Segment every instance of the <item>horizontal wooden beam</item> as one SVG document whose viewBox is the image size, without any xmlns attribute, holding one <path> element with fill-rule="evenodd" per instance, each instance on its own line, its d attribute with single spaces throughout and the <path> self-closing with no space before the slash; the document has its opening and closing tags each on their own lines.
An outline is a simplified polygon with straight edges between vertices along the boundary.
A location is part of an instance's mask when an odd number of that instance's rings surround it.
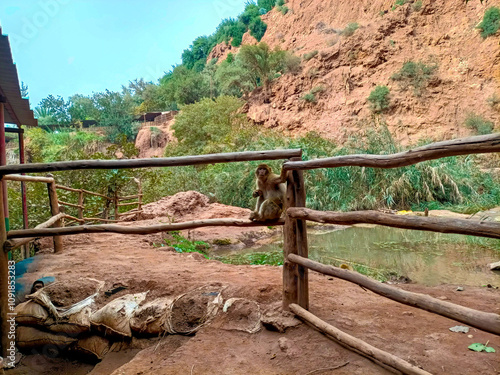
<svg viewBox="0 0 500 375">
<path fill-rule="evenodd" d="M 131 159 L 123 160 L 85 160 L 61 162 L 24 164 L 9 165 L 0 167 L 0 176 L 17 173 L 35 173 L 70 170 L 107 169 L 142 168 L 149 167 L 166 167 L 208 164 L 262 160 L 270 160 L 287 159 L 293 157 L 300 157 L 302 153 L 302 149 L 291 149 L 287 150 L 255 151 L 213 154 L 180 157 L 164 158 Z"/>
<path fill-rule="evenodd" d="M 71 207 L 84 209 L 84 206 L 82 205 L 75 204 L 66 202 L 59 200 L 58 199 L 58 203 L 62 205 Z"/>
<path fill-rule="evenodd" d="M 30 237 L 46 237 L 58 235 L 69 235 L 85 233 L 99 233 L 108 232 L 126 234 L 149 234 L 163 232 L 197 228 L 201 227 L 218 226 L 252 227 L 263 226 L 269 226 L 284 225 L 283 220 L 270 222 L 256 222 L 248 220 L 234 219 L 207 219 L 203 220 L 186 222 L 169 224 L 162 224 L 140 227 L 128 227 L 110 224 L 98 225 L 87 225 L 76 227 L 69 227 L 38 229 L 12 230 L 7 233 L 7 239 Z"/>
<path fill-rule="evenodd" d="M 373 346 L 344 332 L 320 319 L 311 313 L 296 304 L 290 304 L 290 310 L 302 319 L 311 324 L 319 330 L 330 336 L 340 343 L 354 349 L 360 354 L 371 359 L 374 359 L 382 363 L 400 371 L 404 374 L 413 375 L 432 375 L 432 374 L 411 364 L 396 356 Z"/>
<path fill-rule="evenodd" d="M 331 168 L 349 166 L 355 166 L 379 168 L 393 168 L 406 166 L 429 160 L 452 156 L 485 153 L 500 152 L 500 132 L 495 134 L 476 136 L 434 143 L 424 146 L 412 149 L 407 151 L 389 155 L 373 155 L 361 154 L 340 156 L 306 161 L 291 161 L 285 162 L 283 168 L 286 170 L 298 170 L 324 168 Z"/>
<path fill-rule="evenodd" d="M 452 233 L 500 239 L 500 223 L 490 222 L 483 222 L 475 220 L 412 216 L 387 214 L 376 211 L 357 211 L 349 212 L 317 211 L 305 208 L 300 208 L 295 207 L 287 209 L 287 213 L 291 218 L 308 220 L 323 223 L 343 225 L 350 225 L 363 223 L 370 224 L 375 224 L 392 227 L 407 229 L 430 231 L 444 233 Z"/>
<path fill-rule="evenodd" d="M 125 206 L 136 205 L 140 203 L 137 201 L 134 202 L 124 203 L 117 204 L 118 208 L 119 207 Z"/>
<path fill-rule="evenodd" d="M 9 240 L 4 243 L 4 252 L 8 252 L 15 249 L 36 239 L 36 236 L 32 237 L 24 238 L 17 240 Z M 35 229 L 39 229 L 48 228 L 55 224 L 58 221 L 66 217 L 65 213 L 60 213 L 50 218 L 46 221 L 36 226 Z"/>
<path fill-rule="evenodd" d="M 138 194 L 136 195 L 126 196 L 122 197 L 118 197 L 118 200 L 121 201 L 135 199 L 143 196 L 143 194 Z"/>
<path fill-rule="evenodd" d="M 67 187 L 62 185 L 56 184 L 56 188 L 58 189 L 74 192 L 78 192 L 78 193 L 83 191 L 82 189 L 78 189 Z"/>
<path fill-rule="evenodd" d="M 27 182 L 37 182 L 50 183 L 54 183 L 54 179 L 50 177 L 31 176 L 21 175 L 17 175 L 13 174 L 13 175 L 4 176 L 2 180 L 18 181 Z"/>
<path fill-rule="evenodd" d="M 351 271 L 313 261 L 309 259 L 301 257 L 295 254 L 291 254 L 286 258 L 290 261 L 308 268 L 314 271 L 339 278 L 359 285 L 380 295 L 401 303 L 429 311 L 467 324 L 483 330 L 489 332 L 500 335 L 500 315 L 493 313 L 487 313 L 440 300 L 424 294 L 414 293 L 397 288 L 377 281 L 356 272 Z"/>
</svg>

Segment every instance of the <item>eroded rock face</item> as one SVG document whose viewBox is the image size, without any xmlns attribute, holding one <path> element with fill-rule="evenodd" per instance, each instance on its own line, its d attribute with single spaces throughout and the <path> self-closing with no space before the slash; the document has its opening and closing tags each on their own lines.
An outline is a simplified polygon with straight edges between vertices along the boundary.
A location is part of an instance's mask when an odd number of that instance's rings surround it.
<svg viewBox="0 0 500 375">
<path fill-rule="evenodd" d="M 390 106 L 384 115 L 384 120 L 393 136 L 404 144 L 413 143 L 421 139 L 441 140 L 474 134 L 464 124 L 467 115 L 473 112 L 497 124 L 500 120 L 500 112 L 488 104 L 488 99 L 498 92 L 500 81 L 500 55 L 498 51 L 498 38 L 482 39 L 475 27 L 482 19 L 485 8 L 480 2 L 470 2 L 466 5 L 456 0 L 423 1 L 420 9 L 415 8 L 415 2 L 392 8 L 395 3 L 382 0 L 353 2 L 346 0 L 289 0 L 286 5 L 291 11 L 284 16 L 275 9 L 261 17 L 268 27 L 262 40 L 272 48 L 279 47 L 301 56 L 314 51 L 319 51 L 313 58 L 302 60 L 302 71 L 296 75 L 287 74 L 273 81 L 270 94 L 258 90 L 249 96 L 248 117 L 257 124 L 298 135 L 314 131 L 325 137 L 342 142 L 348 137 L 374 125 L 373 116 L 367 98 L 376 85 L 386 85 L 390 90 Z M 414 95 L 414 87 L 402 85 L 390 78 L 408 61 L 421 62 L 438 65 L 435 76 L 426 83 L 420 95 Z M 220 62 L 228 55 L 228 45 L 218 45 L 210 57 L 218 57 Z M 341 31 L 351 22 L 359 23 L 359 27 L 351 37 L 341 36 Z M 316 90 L 314 103 L 304 100 L 304 95 Z M 256 40 L 247 33 L 243 39 L 244 44 L 255 44 Z"/>
</svg>

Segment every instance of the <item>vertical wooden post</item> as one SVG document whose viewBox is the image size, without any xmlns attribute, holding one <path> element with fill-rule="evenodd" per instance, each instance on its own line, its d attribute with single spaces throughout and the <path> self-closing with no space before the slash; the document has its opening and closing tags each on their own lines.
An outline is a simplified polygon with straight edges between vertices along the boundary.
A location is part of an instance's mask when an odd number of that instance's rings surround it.
<svg viewBox="0 0 500 375">
<path fill-rule="evenodd" d="M 285 214 L 285 223 L 283 229 L 284 245 L 283 249 L 284 253 L 283 276 L 283 310 L 289 310 L 289 304 L 297 304 L 298 300 L 298 265 L 287 260 L 288 254 L 298 254 L 297 243 L 297 229 L 296 220 L 291 218 Z M 292 171 L 287 171 L 287 178 L 286 207 L 295 207 L 295 192 Z"/>
<path fill-rule="evenodd" d="M 7 351 L 9 347 L 8 332 L 9 332 L 8 315 L 8 287 L 9 283 L 8 274 L 8 266 L 9 264 L 8 253 L 4 251 L 4 244 L 7 239 L 7 233 L 4 212 L 3 193 L 3 189 L 0 189 L 0 339 L 1 349 L 0 353 L 3 358 L 7 358 Z"/>
<path fill-rule="evenodd" d="M 47 184 L 51 214 L 53 216 L 57 215 L 60 211 L 59 207 L 56 187 L 56 183 L 52 182 Z M 62 252 L 63 248 L 63 240 L 61 236 L 53 236 L 54 249 L 54 253 Z M 62 227 L 62 220 L 58 220 L 54 225 L 54 227 Z M 54 176 L 49 176 L 52 177 Z"/>
<path fill-rule="evenodd" d="M 0 166 L 6 166 L 6 150 L 5 127 L 5 122 L 4 113 L 5 109 L 4 106 L 5 98 L 0 95 Z M 4 180 L 0 180 L 0 187 L 3 191 L 3 200 L 2 205 L 5 224 L 7 232 L 9 229 L 9 215 L 7 195 L 7 182 Z"/>
<path fill-rule="evenodd" d="M 308 277 L 308 268 L 298 265 L 298 305 L 307 310 L 309 309 L 309 300 Z M 295 196 L 295 201 L 296 207 L 305 207 L 306 203 L 306 194 L 303 173 L 303 171 L 298 170 L 292 172 L 294 182 Z M 306 220 L 296 220 L 297 230 L 297 243 L 298 255 L 308 259 L 307 224 Z"/>
<path fill-rule="evenodd" d="M 118 204 L 119 202 L 118 193 L 119 192 L 115 191 L 114 198 L 114 209 L 115 211 L 114 220 L 119 220 L 119 208 Z"/>
<path fill-rule="evenodd" d="M 28 217 L 27 202 L 26 187 L 26 183 L 22 181 L 21 182 L 22 205 L 23 221 L 23 229 L 29 228 Z M 18 126 L 19 130 L 18 134 L 19 150 L 19 156 L 20 164 L 25 164 L 25 158 L 24 135 L 24 129 Z M 30 244 L 26 244 L 22 246 L 23 259 L 27 259 L 30 257 Z"/>
<path fill-rule="evenodd" d="M 142 198 L 143 194 L 142 189 L 142 184 L 141 180 L 137 180 L 138 186 L 138 211 L 141 211 L 142 209 Z"/>
<path fill-rule="evenodd" d="M 81 189 L 79 192 L 78 203 L 79 207 L 80 206 L 78 209 L 78 217 L 79 219 L 83 219 L 84 215 L 83 214 L 84 194 L 84 193 Z M 83 225 L 84 223 L 85 222 L 80 222 L 80 225 Z"/>
<path fill-rule="evenodd" d="M 307 310 L 309 306 L 308 279 L 308 269 L 287 260 L 288 254 L 296 254 L 304 257 L 308 257 L 308 252 L 306 222 L 302 220 L 291 219 L 288 215 L 285 215 L 285 223 L 283 231 L 284 239 L 284 254 L 283 277 L 283 310 L 289 310 L 289 304 L 295 303 Z M 289 171 L 287 175 L 287 184 L 286 207 L 305 207 L 306 195 L 302 171 Z M 291 161 L 301 160 L 301 158 L 290 158 Z"/>
</svg>

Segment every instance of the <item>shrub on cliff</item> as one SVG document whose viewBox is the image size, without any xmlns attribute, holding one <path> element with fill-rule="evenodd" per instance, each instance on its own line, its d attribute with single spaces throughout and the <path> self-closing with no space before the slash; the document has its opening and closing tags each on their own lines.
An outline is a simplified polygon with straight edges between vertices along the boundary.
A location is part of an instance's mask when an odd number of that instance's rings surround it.
<svg viewBox="0 0 500 375">
<path fill-rule="evenodd" d="M 481 36 L 486 39 L 488 36 L 493 35 L 497 32 L 500 27 L 500 9 L 497 7 L 491 7 L 486 10 L 482 22 L 476 27 L 481 30 Z"/>
<path fill-rule="evenodd" d="M 378 85 L 370 94 L 368 98 L 371 108 L 374 113 L 380 113 L 384 111 L 389 108 L 389 94 L 390 92 L 388 86 Z"/>
</svg>

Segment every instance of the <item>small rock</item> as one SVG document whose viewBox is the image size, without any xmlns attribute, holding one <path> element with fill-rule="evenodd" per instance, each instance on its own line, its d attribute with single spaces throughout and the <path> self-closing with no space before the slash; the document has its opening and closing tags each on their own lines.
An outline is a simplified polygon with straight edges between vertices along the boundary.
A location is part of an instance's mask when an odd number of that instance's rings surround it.
<svg viewBox="0 0 500 375">
<path fill-rule="evenodd" d="M 468 333 L 469 331 L 469 327 L 463 326 L 456 326 L 449 328 L 450 331 L 460 333 Z"/>
<path fill-rule="evenodd" d="M 278 342 L 279 346 L 282 351 L 286 351 L 290 346 L 289 340 L 286 338 L 283 337 L 278 340 Z"/>
<path fill-rule="evenodd" d="M 261 321 L 265 328 L 271 331 L 277 331 L 281 333 L 285 332 L 288 328 L 297 326 L 301 324 L 301 321 L 297 319 L 293 313 L 281 310 L 281 301 L 280 303 L 273 305 L 262 314 Z"/>
<path fill-rule="evenodd" d="M 474 336 L 472 335 L 468 335 L 467 337 L 472 339 Z"/>
<path fill-rule="evenodd" d="M 406 311 L 402 313 L 402 315 L 407 316 L 414 316 L 414 313 L 409 311 Z"/>
<path fill-rule="evenodd" d="M 458 287 L 457 287 L 456 291 L 464 291 L 464 288 L 460 286 Z"/>
<path fill-rule="evenodd" d="M 439 297 L 438 298 L 438 299 L 442 300 L 446 300 L 449 299 L 445 296 L 441 296 Z"/>
</svg>

